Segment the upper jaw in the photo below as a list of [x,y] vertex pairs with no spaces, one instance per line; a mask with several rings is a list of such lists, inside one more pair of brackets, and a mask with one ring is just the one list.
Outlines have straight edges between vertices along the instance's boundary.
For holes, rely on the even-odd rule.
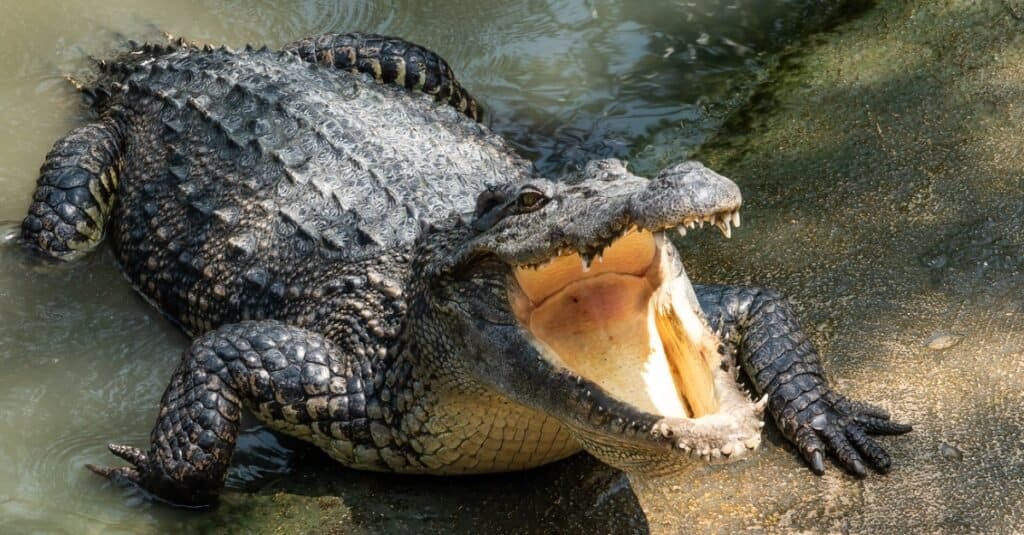
[[546,192],[550,199],[543,208],[534,212],[506,217],[493,223],[467,242],[460,257],[474,257],[478,255],[493,255],[506,264],[516,267],[535,266],[566,254],[578,254],[585,261],[593,261],[612,243],[631,231],[665,232],[677,228],[683,230],[710,222],[728,236],[733,226],[738,226],[742,197],[735,183],[696,162],[686,162],[667,168],[654,178],[648,179],[631,174],[615,159],[612,164],[590,165],[584,171],[586,179],[571,184],[536,179],[535,189]]

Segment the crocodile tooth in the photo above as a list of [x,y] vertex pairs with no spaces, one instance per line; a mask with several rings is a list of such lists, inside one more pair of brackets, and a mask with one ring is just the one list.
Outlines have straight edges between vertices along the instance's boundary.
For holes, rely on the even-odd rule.
[[597,256],[596,254],[596,258],[598,262],[599,263],[603,263],[603,256],[602,254],[598,254]]
[[690,220],[685,223],[685,224],[689,229],[693,229],[696,228],[696,223],[694,220]]
[[731,238],[731,229],[729,220],[719,220],[715,222],[715,224],[723,234],[727,238]]
[[733,226],[738,227],[740,227],[740,215],[739,210],[737,210],[732,213],[731,217]]
[[589,272],[593,259],[590,255],[581,255],[582,269],[584,273]]
[[704,223],[705,223],[704,219],[700,219],[698,223],[699,227],[702,228],[704,227]]
[[686,229],[684,225],[679,225],[676,229],[677,233],[682,237],[686,237]]
[[759,416],[763,414],[768,400],[768,396],[764,395],[761,399],[756,402],[754,406],[754,410],[755,414],[759,415]]

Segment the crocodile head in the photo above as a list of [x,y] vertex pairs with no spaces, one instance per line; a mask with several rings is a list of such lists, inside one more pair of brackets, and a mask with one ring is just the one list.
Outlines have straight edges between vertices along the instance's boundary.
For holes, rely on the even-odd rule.
[[586,450],[607,463],[627,471],[652,474],[670,471],[691,459],[739,459],[760,444],[761,407],[749,400],[737,383],[735,371],[723,364],[718,337],[709,329],[678,254],[666,234],[710,222],[729,236],[732,224],[739,225],[740,190],[733,182],[692,161],[674,165],[652,180],[631,175],[617,159],[590,163],[577,181],[554,182],[540,179],[490,188],[479,195],[475,215],[445,232],[446,238],[424,245],[422,272],[430,283],[430,305],[444,320],[432,333],[442,333],[457,350],[443,363],[513,401],[558,418]]

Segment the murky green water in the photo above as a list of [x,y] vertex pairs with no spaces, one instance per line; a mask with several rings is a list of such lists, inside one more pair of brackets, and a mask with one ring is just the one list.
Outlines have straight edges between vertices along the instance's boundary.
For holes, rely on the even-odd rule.
[[[161,30],[211,44],[280,43],[325,31],[358,29],[402,36],[437,50],[448,59],[466,86],[489,107],[494,125],[551,174],[594,157],[628,157],[642,173],[681,157],[716,129],[723,114],[745,94],[740,88],[755,78],[764,53],[778,48],[803,25],[807,0],[720,0],[603,2],[583,0],[354,2],[243,0],[2,2],[0,29],[0,221],[20,221],[28,204],[40,162],[54,140],[87,117],[62,75],[87,69],[87,55],[107,56],[127,39],[159,38]],[[0,255],[0,532],[132,533],[227,526],[250,510],[273,508],[272,503],[246,501],[252,490],[273,487],[278,477],[309,477],[321,470],[339,470],[354,489],[345,498],[352,524],[342,528],[379,530],[456,527],[468,530],[565,527],[611,500],[618,504],[609,518],[594,516],[595,530],[639,530],[637,505],[617,473],[593,468],[576,478],[576,462],[523,475],[447,480],[399,478],[350,473],[293,451],[297,447],[255,427],[243,434],[229,480],[231,506],[200,514],[141,503],[134,495],[112,488],[83,469],[84,463],[112,463],[104,445],[111,441],[145,445],[160,395],[187,339],[130,290],[107,249],[69,266],[38,266],[7,246]],[[456,514],[465,520],[451,524],[445,519]],[[604,481],[588,494],[587,484]]]

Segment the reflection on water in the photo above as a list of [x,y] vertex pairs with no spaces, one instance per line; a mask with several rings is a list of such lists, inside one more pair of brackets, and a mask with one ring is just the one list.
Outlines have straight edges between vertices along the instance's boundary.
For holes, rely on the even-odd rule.
[[[639,171],[650,172],[666,161],[678,159],[714,129],[740,83],[752,78],[764,52],[782,44],[811,0],[720,0],[611,2],[592,0],[369,2],[238,0],[144,1],[112,0],[101,3],[78,0],[59,2],[7,2],[0,23],[0,72],[0,221],[19,221],[27,207],[39,165],[53,141],[86,117],[62,75],[88,69],[87,55],[107,56],[128,39],[160,38],[161,30],[202,42],[278,44],[324,31],[357,29],[403,36],[437,50],[449,60],[466,86],[489,107],[492,124],[551,175],[593,157],[617,156],[631,159]],[[193,515],[141,502],[134,494],[105,486],[82,468],[87,462],[110,464],[107,441],[145,445],[159,397],[187,339],[131,291],[106,248],[70,266],[42,265],[22,257],[17,249],[0,245],[0,472],[0,513],[5,529],[19,532],[117,533],[187,527]],[[292,470],[292,445],[256,428],[243,435],[229,487],[255,489]],[[447,483],[383,479],[378,490],[391,496],[390,504],[430,504],[433,488],[445,486],[448,498],[471,500],[487,483],[467,484],[469,492]],[[529,485],[519,484],[522,494],[508,493],[508,504],[529,499]],[[535,518],[553,518],[552,505],[546,502]],[[374,495],[357,495],[353,509]],[[588,506],[603,507],[605,497]],[[492,499],[494,509],[508,508]]]

